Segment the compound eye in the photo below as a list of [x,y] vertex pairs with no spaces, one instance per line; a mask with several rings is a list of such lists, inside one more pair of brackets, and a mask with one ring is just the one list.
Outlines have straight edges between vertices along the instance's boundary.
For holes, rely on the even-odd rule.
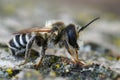
[[68,41],[71,46],[73,46],[73,48],[78,48],[77,40],[77,36],[75,28],[75,26],[71,24],[69,25],[68,26],[66,30],[68,38]]

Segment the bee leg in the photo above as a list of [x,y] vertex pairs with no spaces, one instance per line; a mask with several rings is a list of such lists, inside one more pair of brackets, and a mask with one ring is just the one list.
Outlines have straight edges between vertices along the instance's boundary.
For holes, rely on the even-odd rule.
[[76,55],[76,60],[78,61],[79,60],[78,55],[78,51],[79,50],[75,49]]
[[73,58],[73,51],[70,49],[66,40],[64,40],[64,44],[68,52],[71,56],[73,61],[77,61]]
[[32,37],[28,43],[26,47],[25,55],[25,59],[24,62],[19,65],[19,66],[23,65],[27,63],[30,56],[31,48],[34,41],[34,38],[36,37]]
[[38,68],[40,66],[45,55],[46,47],[45,49],[43,46],[41,51],[39,60],[37,64],[35,64],[35,68]]
[[69,54],[71,55],[72,59],[75,63],[78,63],[82,65],[86,65],[85,64],[83,61],[79,60],[78,56],[78,52],[76,48],[75,50],[76,56],[74,58],[74,55],[73,50],[70,49],[68,45],[67,41],[64,41],[65,46]]
[[79,50],[75,49],[76,55],[76,62],[82,65],[85,65],[85,63],[81,60],[78,58],[78,51]]

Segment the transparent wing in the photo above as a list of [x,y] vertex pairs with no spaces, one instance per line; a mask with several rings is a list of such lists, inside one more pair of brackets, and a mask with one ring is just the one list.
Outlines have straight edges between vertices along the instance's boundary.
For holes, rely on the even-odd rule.
[[48,28],[41,28],[37,27],[35,28],[30,28],[26,29],[13,33],[14,34],[24,34],[34,32],[50,32],[52,30]]

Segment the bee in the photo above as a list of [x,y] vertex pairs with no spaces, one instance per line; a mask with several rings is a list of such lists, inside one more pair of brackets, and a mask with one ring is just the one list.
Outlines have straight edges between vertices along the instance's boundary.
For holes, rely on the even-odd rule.
[[96,20],[100,18],[99,17],[97,18],[96,18],[91,21],[87,24],[81,28],[78,28],[80,27],[76,25],[71,23],[67,25],[65,25],[65,23],[61,21],[57,21],[50,24],[46,26],[44,27],[46,28],[32,28],[23,30],[16,33],[14,33],[14,37],[9,41],[8,46],[13,56],[24,54],[25,54],[25,59],[23,63],[19,65],[22,65],[28,62],[28,60],[30,56],[31,50],[35,48],[33,45],[37,45],[35,46],[39,47],[39,51],[42,51],[38,54],[40,55],[39,60],[36,64],[36,67],[39,67],[40,66],[45,55],[45,53],[46,49],[50,46],[47,46],[51,43],[54,43],[54,45],[58,44],[64,46],[67,50],[69,54],[70,54],[73,61],[76,62],[80,62],[82,66],[83,65],[85,64],[83,62],[79,60],[78,56],[78,52],[79,46],[77,42],[78,36],[79,38],[79,33],[82,31],[89,25]]

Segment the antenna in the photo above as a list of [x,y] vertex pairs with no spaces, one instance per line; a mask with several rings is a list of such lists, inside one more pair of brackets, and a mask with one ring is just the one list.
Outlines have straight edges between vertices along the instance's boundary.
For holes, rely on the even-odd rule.
[[78,34],[81,30],[82,31],[92,23],[97,20],[101,18],[99,17],[98,17],[94,19],[84,26],[80,29],[79,28]]

